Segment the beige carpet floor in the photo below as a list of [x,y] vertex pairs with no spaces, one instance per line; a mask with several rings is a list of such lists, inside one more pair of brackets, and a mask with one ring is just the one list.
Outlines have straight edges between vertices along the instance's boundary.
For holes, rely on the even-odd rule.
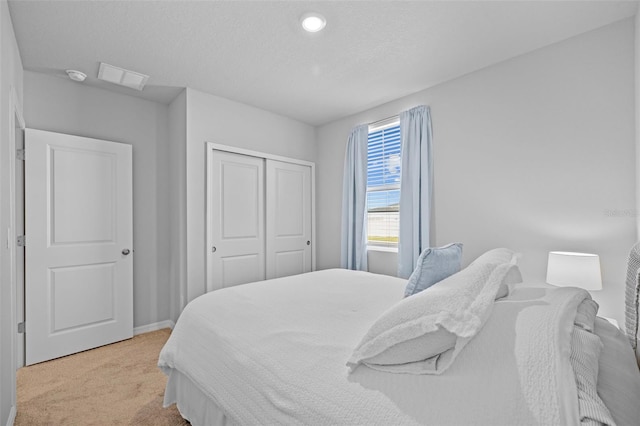
[[158,354],[171,333],[166,329],[136,336],[132,339],[20,369],[17,373],[17,417],[15,422],[16,426],[35,425],[149,425],[158,426],[189,425],[182,418],[174,405],[165,409],[161,407],[166,378],[157,367]]

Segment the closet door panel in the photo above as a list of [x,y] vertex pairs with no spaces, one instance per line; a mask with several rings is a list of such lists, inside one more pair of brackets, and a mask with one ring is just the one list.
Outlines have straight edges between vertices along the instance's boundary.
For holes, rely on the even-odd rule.
[[295,275],[310,271],[310,268],[305,270],[308,263],[305,258],[305,249],[279,252],[274,254],[275,257],[274,262],[274,277],[278,277]]
[[256,253],[257,254],[240,255],[221,257],[220,263],[223,287],[227,287],[262,280],[264,279],[263,263],[260,255]]
[[272,160],[266,160],[266,206],[267,210],[266,223],[266,272],[267,278],[277,278],[311,271],[311,178],[311,167]]
[[264,159],[214,150],[211,158],[209,183],[210,241],[211,245],[210,250],[212,259],[207,286],[207,291],[265,279],[264,184]]

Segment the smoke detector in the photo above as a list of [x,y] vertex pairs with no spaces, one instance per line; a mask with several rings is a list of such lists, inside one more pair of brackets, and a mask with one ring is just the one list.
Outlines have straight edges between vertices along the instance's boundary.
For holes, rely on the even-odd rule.
[[86,79],[87,75],[84,73],[80,71],[74,70],[66,70],[66,72],[70,79],[78,82],[82,82]]

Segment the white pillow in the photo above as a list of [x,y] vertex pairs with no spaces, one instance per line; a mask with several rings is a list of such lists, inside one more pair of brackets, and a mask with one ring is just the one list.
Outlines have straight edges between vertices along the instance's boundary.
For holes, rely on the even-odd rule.
[[473,261],[469,266],[478,263],[490,263],[499,264],[508,263],[517,264],[518,259],[520,255],[507,248],[495,248],[487,251]]
[[419,293],[403,299],[381,315],[368,331],[354,351],[347,364],[353,371],[359,364],[363,363],[372,367],[376,365],[394,365],[421,362],[455,348],[445,362],[432,363],[435,371],[420,371],[419,373],[439,374],[449,366],[459,351],[481,328],[489,315],[498,289],[508,272],[517,266],[510,264],[499,265],[487,263],[479,263],[468,267]]
[[394,365],[421,361],[438,355],[454,347],[458,336],[442,328],[437,329],[437,330],[397,344],[377,355],[367,359],[367,364],[388,365]]
[[515,284],[522,283],[523,279],[520,270],[516,264],[510,264],[511,266],[502,281],[497,294],[496,295],[496,300],[506,297],[509,293],[510,286]]
[[[479,264],[483,263],[500,264],[508,263],[516,265],[520,255],[507,248],[497,248],[486,251],[469,265]],[[522,277],[519,268],[513,268],[509,273],[502,284],[496,296],[496,300],[505,297],[509,294],[509,289],[511,285],[521,283],[522,281]]]
[[589,332],[593,332],[594,330],[595,319],[599,308],[599,306],[596,302],[591,299],[586,299],[578,306],[574,323],[577,326]]

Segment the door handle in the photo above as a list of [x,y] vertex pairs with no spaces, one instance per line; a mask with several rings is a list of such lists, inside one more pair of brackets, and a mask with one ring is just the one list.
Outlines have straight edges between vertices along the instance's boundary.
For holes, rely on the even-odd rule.
[[123,256],[124,254],[125,256],[130,254],[130,250],[128,249],[123,249],[122,252]]
[[308,239],[306,242],[306,246],[307,244],[309,246],[311,243]]

